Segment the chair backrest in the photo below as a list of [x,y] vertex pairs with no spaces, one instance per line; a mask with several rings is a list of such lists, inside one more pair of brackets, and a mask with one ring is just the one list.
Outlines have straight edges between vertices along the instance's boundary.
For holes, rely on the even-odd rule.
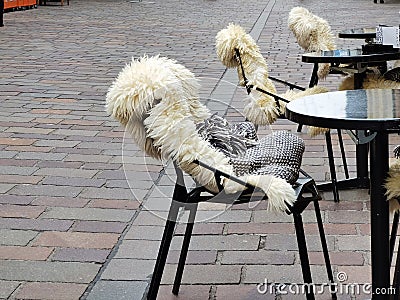
[[[311,13],[310,11],[303,7],[295,7],[290,10],[288,21],[288,26],[295,36],[298,43],[305,51],[310,52],[325,50],[336,50],[335,38],[327,21]],[[329,64],[320,64],[318,71],[318,78],[322,79],[326,77],[329,72]]]

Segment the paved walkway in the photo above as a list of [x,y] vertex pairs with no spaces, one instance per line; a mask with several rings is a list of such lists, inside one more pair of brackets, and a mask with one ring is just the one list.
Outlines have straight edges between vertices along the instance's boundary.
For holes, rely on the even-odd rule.
[[[226,71],[216,57],[214,46],[216,33],[230,22],[239,23],[257,39],[263,53],[268,59],[271,74],[306,86],[312,66],[300,63],[301,50],[286,26],[287,14],[292,7],[300,5],[328,20],[335,32],[345,28],[398,23],[400,5],[394,0],[386,0],[386,4],[373,4],[371,0],[329,1],[325,0],[253,1],[236,0],[214,1],[145,0],[141,2],[93,0],[72,0],[69,6],[41,6],[37,9],[6,13],[4,26],[0,30],[0,299],[142,299],[146,293],[160,241],[168,203],[164,198],[172,192],[173,174],[171,167],[144,157],[128,138],[124,140],[124,131],[104,113],[105,93],[120,70],[133,57],[159,54],[176,59],[202,78],[202,100],[210,100],[210,109],[225,110],[221,100],[240,108],[245,93],[241,88],[235,92],[236,76],[234,71]],[[202,205],[199,217],[203,222],[196,224],[179,299],[270,299],[273,295],[260,295],[255,286],[266,279],[270,282],[301,282],[301,273],[291,218],[269,214],[261,204],[255,207],[239,206],[226,211],[222,206]],[[335,272],[346,272],[349,282],[370,282],[369,208],[368,193],[363,190],[341,192],[342,201],[338,204],[333,203],[331,194],[326,193],[321,203],[331,257]],[[324,140],[320,138],[311,139],[302,133],[307,145],[303,167],[319,181],[329,179]],[[326,282],[322,257],[312,210],[304,213],[314,278],[318,283]],[[172,300],[171,288],[183,227],[179,226],[174,239],[159,298]],[[354,144],[346,137],[351,172],[355,169]],[[287,129],[295,131],[296,125],[280,119],[271,129]],[[323,84],[334,90],[340,77],[330,77]],[[361,45],[362,41],[338,41],[339,46]],[[391,136],[391,145],[400,143],[399,137]],[[343,176],[339,158],[337,160],[339,176]],[[271,128],[262,128],[260,134],[267,133]]]

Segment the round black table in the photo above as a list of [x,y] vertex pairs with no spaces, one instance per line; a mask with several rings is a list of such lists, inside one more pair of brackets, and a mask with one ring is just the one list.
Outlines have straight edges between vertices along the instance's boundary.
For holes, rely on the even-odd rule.
[[[372,281],[372,290],[390,286],[389,236],[389,213],[388,204],[385,194],[384,182],[389,168],[388,163],[389,158],[388,139],[388,131],[400,131],[400,90],[384,90],[378,89],[364,90],[356,90],[322,93],[294,100],[286,105],[286,117],[297,123],[321,127],[341,129],[369,130],[377,135],[370,143],[370,173],[371,247]],[[388,299],[388,295],[376,295],[372,299]]]
[[344,30],[338,33],[338,37],[341,38],[356,39],[360,39],[371,40],[375,38],[376,38],[376,28],[357,28]]

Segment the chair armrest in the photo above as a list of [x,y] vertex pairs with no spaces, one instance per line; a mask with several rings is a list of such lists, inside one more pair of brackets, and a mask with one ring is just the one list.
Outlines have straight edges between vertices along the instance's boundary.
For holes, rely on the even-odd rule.
[[253,191],[257,188],[256,187],[248,183],[247,183],[240,179],[232,175],[226,173],[198,160],[195,160],[192,162],[211,171],[214,173],[217,185],[221,192],[223,190],[223,186],[221,184],[221,176],[233,181],[244,186],[245,187]]
[[255,87],[252,85],[247,85],[246,88],[250,90],[252,89],[256,89],[255,90],[268,95],[274,98],[278,105],[280,103],[277,101],[282,101],[286,103],[287,103],[291,102],[289,100],[282,97],[278,95],[268,91],[262,89],[257,87]]
[[291,89],[297,89],[303,91],[304,91],[307,89],[303,87],[297,85],[280,79],[270,76],[268,76],[268,78],[276,82],[282,83],[283,84],[287,86]]

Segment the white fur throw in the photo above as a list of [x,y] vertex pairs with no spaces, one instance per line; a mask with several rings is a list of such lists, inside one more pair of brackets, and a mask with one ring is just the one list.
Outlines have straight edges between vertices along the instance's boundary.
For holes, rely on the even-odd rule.
[[399,205],[400,197],[400,159],[396,159],[394,163],[390,166],[387,179],[385,185],[386,190],[387,188],[387,192],[386,192],[389,202],[390,211],[392,212],[400,210],[400,203]]
[[[295,36],[299,45],[307,52],[312,52],[324,50],[332,50],[336,49],[334,38],[334,36],[331,31],[331,28],[327,21],[313,14],[305,8],[301,7],[293,7],[289,14],[288,21],[288,26]],[[329,64],[319,64],[318,73],[318,78],[323,79],[329,74]]]
[[[233,174],[233,168],[229,163],[229,158],[211,146],[209,142],[201,138],[196,129],[196,124],[210,116],[209,111],[198,101],[198,84],[193,74],[184,67],[169,59],[157,56],[153,57],[144,57],[138,60],[134,60],[123,69],[111,86],[106,97],[106,111],[127,128],[136,142],[149,154],[159,158],[174,159],[183,170],[190,175],[199,183],[205,186],[213,193],[218,191],[214,175],[211,171],[192,163],[197,159],[218,169],[229,174]],[[263,189],[268,197],[269,209],[283,212],[287,208],[285,202],[292,206],[296,198],[292,186],[284,180],[268,175],[248,175],[239,178]],[[245,188],[225,179],[222,182],[227,192],[233,192]]]
[[[221,62],[228,68],[237,67],[240,84],[245,85],[241,68],[235,53],[235,49],[239,51],[240,56],[245,74],[250,85],[272,93],[277,94],[276,87],[268,77],[269,76],[267,63],[255,41],[241,26],[234,24],[229,24],[226,28],[219,31],[216,37],[216,52]],[[253,89],[251,93],[247,98],[247,104],[244,109],[244,114],[248,120],[257,125],[265,125],[273,123],[285,111],[286,103],[279,100],[279,108],[274,98],[266,94]],[[278,96],[290,100],[304,96],[328,91],[320,86],[303,91],[297,92],[290,90]]]
[[[363,85],[362,88],[365,89],[399,89],[400,87],[400,82],[385,79],[382,75],[377,74],[373,73],[367,73],[363,81]],[[353,90],[354,88],[354,75],[349,75],[343,79],[339,86],[339,90]]]

